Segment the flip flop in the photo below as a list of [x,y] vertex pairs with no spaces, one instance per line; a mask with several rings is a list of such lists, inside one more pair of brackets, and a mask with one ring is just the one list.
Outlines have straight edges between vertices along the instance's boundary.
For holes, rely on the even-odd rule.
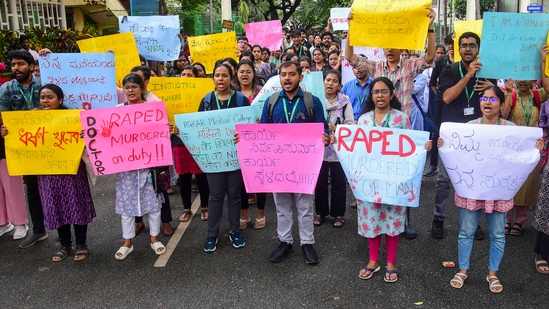
[[[384,278],[384,281],[388,283],[393,283],[397,281],[398,280],[398,276],[393,279],[390,278],[390,275],[393,274],[397,274],[397,269],[392,270],[386,269],[385,274],[386,272],[386,276]],[[387,276],[387,275],[389,275],[389,279]]]
[[[132,245],[131,247],[127,247],[121,246],[118,250],[115,255],[115,259],[120,261],[123,260],[134,250],[134,246]],[[118,255],[119,254],[121,255]]]
[[266,218],[264,217],[262,218],[256,218],[254,224],[254,229],[261,229],[265,227],[266,225]]
[[359,271],[358,277],[361,279],[365,280],[370,279],[373,275],[375,273],[381,270],[379,265],[374,269],[375,268],[370,268],[366,266],[362,268],[367,272],[370,272],[370,274],[366,276],[360,274],[360,272]]

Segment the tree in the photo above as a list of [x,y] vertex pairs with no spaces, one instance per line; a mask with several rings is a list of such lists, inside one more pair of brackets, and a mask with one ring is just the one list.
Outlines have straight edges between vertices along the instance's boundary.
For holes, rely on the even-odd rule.
[[308,29],[319,28],[323,28],[326,26],[330,13],[330,8],[341,7],[350,7],[352,3],[352,0],[303,0],[299,8],[289,20],[289,24],[293,25],[295,29],[301,27]]
[[[462,20],[466,18],[467,0],[453,0],[448,3],[448,12],[449,16],[454,15],[458,19]],[[496,7],[497,0],[476,0],[476,4],[475,6],[477,11],[476,14],[476,18],[478,19],[482,18],[482,14],[487,11],[494,11]]]

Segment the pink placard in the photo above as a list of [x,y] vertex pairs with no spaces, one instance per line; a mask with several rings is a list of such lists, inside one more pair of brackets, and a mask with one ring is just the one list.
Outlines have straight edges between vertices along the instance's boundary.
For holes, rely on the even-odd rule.
[[106,175],[126,171],[159,166],[173,165],[169,128],[166,108],[164,102],[155,102],[84,111],[81,112],[80,116],[84,133],[85,145],[96,175]]
[[263,47],[267,47],[271,51],[279,49],[282,43],[282,25],[280,20],[272,20],[268,21],[249,23],[245,24],[245,29],[246,35],[250,44],[253,45],[257,44]]
[[324,154],[324,145],[322,141],[322,136],[324,131],[322,123],[304,123],[300,124],[249,124],[235,125],[241,139],[237,145],[238,157],[247,192],[251,193],[264,192],[299,193],[314,194],[315,188]]

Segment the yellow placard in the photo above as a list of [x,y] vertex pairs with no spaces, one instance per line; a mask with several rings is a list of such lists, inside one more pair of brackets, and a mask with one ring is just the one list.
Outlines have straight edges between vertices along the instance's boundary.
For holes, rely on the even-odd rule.
[[213,72],[216,61],[221,59],[228,58],[238,59],[238,52],[235,32],[227,32],[223,33],[192,37],[188,37],[188,40],[190,52],[193,62],[199,62],[204,65],[208,74]]
[[382,1],[376,0],[355,0],[351,8],[353,13],[353,17],[350,21],[349,37],[351,46],[359,46],[423,50],[425,46],[425,42],[429,23],[428,13],[432,3],[430,0],[386,0]]
[[461,56],[459,52],[459,38],[463,33],[468,32],[472,32],[478,34],[482,39],[482,35],[483,19],[479,20],[458,20],[454,21],[454,28],[455,34],[454,45],[454,62],[461,61]]
[[114,51],[114,56],[116,73],[117,87],[122,88],[122,81],[125,76],[130,73],[132,68],[141,64],[137,47],[133,33],[129,32],[111,35],[76,41],[79,47],[81,52],[105,52],[110,49]]
[[37,110],[33,111],[18,111],[2,112],[3,121],[8,131],[5,139],[6,157],[9,175],[45,175],[76,174],[80,163],[85,143],[79,134],[82,129],[79,110]]
[[169,121],[171,123],[175,123],[173,115],[193,112],[197,112],[201,101],[207,93],[214,90],[214,84],[212,78],[191,78],[169,77],[151,77],[149,84],[147,89],[153,93],[163,102],[165,102]]
[[[549,76],[549,53],[546,57],[545,66],[545,70],[544,68],[545,75]],[[549,46],[549,32],[548,32],[546,44],[547,45]]]

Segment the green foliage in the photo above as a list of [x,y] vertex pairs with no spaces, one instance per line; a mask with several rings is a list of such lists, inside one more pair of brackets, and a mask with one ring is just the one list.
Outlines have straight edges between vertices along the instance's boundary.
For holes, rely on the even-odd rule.
[[330,8],[341,7],[350,7],[353,1],[351,0],[302,0],[300,7],[291,17],[288,23],[296,27],[302,27],[307,29],[322,28],[326,26],[330,13]]
[[[467,0],[454,0],[448,2],[448,17],[452,17],[454,14],[457,19],[462,20],[466,19]],[[481,16],[484,12],[491,11],[495,11],[497,2],[497,0],[477,0],[477,5],[480,4],[480,10]],[[482,18],[482,16],[479,17]]]
[[[89,38],[101,36],[103,34],[94,26],[90,25],[86,25],[82,31],[69,29],[68,30],[58,27],[51,27],[45,28],[35,27],[27,29],[23,33],[29,38],[30,48],[37,51],[44,48],[49,48],[52,52],[69,53],[80,52],[76,41]],[[20,48],[19,38],[20,34],[12,30],[4,30],[0,32],[0,61],[7,65],[9,71],[9,62],[7,55],[10,50]]]

